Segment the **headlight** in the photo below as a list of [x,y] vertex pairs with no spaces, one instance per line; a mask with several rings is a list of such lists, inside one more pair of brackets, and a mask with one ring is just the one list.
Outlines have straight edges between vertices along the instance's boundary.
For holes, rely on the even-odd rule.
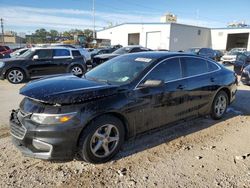
[[65,123],[67,122],[75,116],[76,116],[77,112],[72,112],[74,113],[58,114],[42,114],[36,113],[32,114],[31,119],[33,121],[40,124],[50,125],[57,124]]
[[6,64],[4,62],[0,62],[0,68],[1,68]]

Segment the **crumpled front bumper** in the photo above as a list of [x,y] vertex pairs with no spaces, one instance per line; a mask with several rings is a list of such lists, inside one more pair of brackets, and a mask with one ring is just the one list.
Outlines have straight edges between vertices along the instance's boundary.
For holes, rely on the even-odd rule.
[[40,126],[33,123],[28,118],[24,118],[21,122],[17,116],[18,111],[12,111],[10,119],[10,129],[12,137],[13,144],[21,151],[24,156],[32,157],[41,159],[52,160],[72,160],[74,157],[77,149],[77,145],[78,137],[82,129],[78,126],[75,126],[73,122],[69,124],[44,126]]

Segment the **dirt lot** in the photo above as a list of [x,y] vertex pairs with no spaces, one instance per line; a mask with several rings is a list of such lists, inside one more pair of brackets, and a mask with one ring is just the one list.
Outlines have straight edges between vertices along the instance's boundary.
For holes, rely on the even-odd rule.
[[50,162],[24,157],[13,146],[6,127],[8,120],[9,110],[16,107],[21,98],[17,93],[21,85],[11,85],[4,81],[0,81],[0,131],[0,187],[112,187],[250,187],[250,146],[249,142],[250,134],[250,87],[239,85],[236,101],[229,109],[225,118],[220,121],[214,121],[209,118],[202,118],[170,126],[154,132],[142,135],[133,140],[127,142],[117,157],[112,161],[108,163],[100,165],[94,165],[79,161],[61,162]]

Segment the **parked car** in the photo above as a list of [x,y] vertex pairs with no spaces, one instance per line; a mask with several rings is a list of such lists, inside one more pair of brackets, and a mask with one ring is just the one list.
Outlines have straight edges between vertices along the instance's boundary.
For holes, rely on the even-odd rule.
[[57,47],[48,47],[46,48],[32,48],[27,51],[23,54],[16,58],[2,59],[0,62],[0,79],[8,79],[9,82],[16,84],[20,83],[26,80],[26,79],[42,77],[50,75],[54,75],[58,74],[67,73],[82,74],[86,72],[87,68],[84,59],[80,54],[79,50],[71,48]]
[[0,44],[0,59],[5,58],[9,58],[10,57],[10,53],[12,53],[12,50],[7,46],[1,46]]
[[234,70],[236,74],[241,75],[244,68],[248,66],[249,64],[250,66],[250,52],[244,52],[246,53],[241,53],[237,55],[236,60],[234,64]]
[[25,155],[38,158],[59,160],[72,159],[77,154],[85,161],[93,163],[102,163],[108,161],[119,151],[125,140],[143,132],[174,122],[192,117],[210,114],[213,119],[221,119],[224,115],[229,104],[235,99],[237,78],[234,73],[223,66],[209,59],[184,53],[145,52],[124,55],[112,59],[91,70],[82,77],[72,75],[56,77],[30,82],[25,86],[21,88],[20,93],[25,97],[20,105],[20,109],[12,111],[10,119],[10,128],[14,143]]
[[19,49],[11,53],[10,56],[10,57],[14,58],[12,57],[17,57],[21,55],[27,51],[28,51],[29,48],[23,48]]
[[198,53],[198,55],[212,59],[216,61],[218,61],[218,59],[216,51],[210,48],[201,48]]
[[245,85],[250,85],[250,65],[248,64],[249,65],[245,67],[242,72],[241,77],[241,82]]
[[93,61],[94,56],[104,54],[109,54],[115,51],[116,50],[118,49],[115,48],[103,48],[99,49],[94,49],[91,53],[91,58]]
[[238,55],[243,53],[246,52],[246,48],[234,48],[231,50],[222,57],[221,60],[223,64],[230,63],[230,64],[234,64]]
[[140,52],[151,51],[150,49],[142,47],[143,46],[134,45],[129,46],[120,48],[112,53],[111,54],[107,54],[97,55],[93,58],[93,66],[95,66],[99,65],[108,60],[113,58],[124,54]]
[[217,52],[214,50],[210,48],[191,48],[187,50],[187,52],[193,54],[198,55],[212,59],[216,61],[218,61],[218,52]]

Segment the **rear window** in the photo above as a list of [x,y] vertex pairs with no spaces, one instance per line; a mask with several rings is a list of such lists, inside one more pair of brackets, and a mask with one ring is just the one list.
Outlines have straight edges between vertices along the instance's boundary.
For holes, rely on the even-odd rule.
[[185,57],[187,58],[181,58],[181,62],[184,76],[185,77],[193,76],[201,74],[208,72],[207,61],[199,58]]
[[70,54],[69,50],[65,49],[54,49],[53,52],[53,56],[55,57],[70,56]]
[[174,59],[167,60],[163,62],[151,71],[147,77],[146,77],[145,81],[148,80],[161,80],[165,82],[167,82],[179,79],[180,77],[181,79],[181,68],[179,58],[172,58]]
[[217,65],[214,63],[207,61],[208,69],[209,72],[215,71],[219,69]]
[[79,51],[75,50],[73,52],[72,50],[72,55],[75,57],[80,57],[81,55]]

